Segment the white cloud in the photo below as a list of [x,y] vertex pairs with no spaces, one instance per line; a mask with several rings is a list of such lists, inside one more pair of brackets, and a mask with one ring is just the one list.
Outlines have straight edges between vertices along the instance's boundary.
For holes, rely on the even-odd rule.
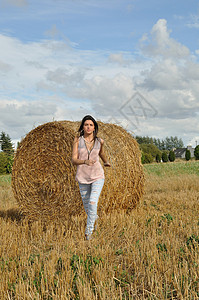
[[187,27],[192,28],[194,28],[198,29],[199,27],[199,15],[191,15],[189,22],[187,23]]
[[189,142],[189,145],[193,145],[191,146],[195,147],[198,145],[199,145],[199,137],[197,134],[196,136],[192,138]]
[[2,62],[1,60],[0,63],[0,72],[1,72],[5,73],[10,71],[12,68],[10,64]]
[[113,63],[119,64],[121,66],[128,66],[133,63],[131,59],[129,59],[125,58],[123,53],[112,53],[108,58],[108,62]]
[[[175,58],[179,59],[186,58],[190,53],[189,49],[183,45],[182,45],[170,37],[170,32],[167,27],[167,21],[164,19],[160,19],[153,27],[151,31],[151,35],[150,38],[146,39],[146,33],[141,40],[142,46],[142,50],[145,54],[153,57],[157,57],[161,56],[165,58]],[[144,45],[143,41],[145,41]]]
[[[81,50],[72,46],[68,48],[68,43],[63,40],[47,40],[29,43],[25,43],[15,38],[0,35],[0,86],[1,90],[0,103],[0,129],[10,134],[11,138],[17,139],[39,124],[53,120],[67,119],[74,120],[81,119],[84,114],[92,114],[99,120],[114,118],[124,121],[129,129],[134,131],[133,124],[134,118],[138,118],[137,134],[161,137],[176,135],[188,140],[190,135],[197,136],[195,130],[199,130],[197,123],[199,107],[199,64],[191,55],[189,49],[174,40],[170,35],[166,20],[159,20],[153,27],[150,35],[146,35],[141,48],[142,52],[134,54],[125,52],[120,52]],[[131,115],[131,123],[121,115],[120,108],[137,91],[157,110],[157,117]]]
[[56,103],[44,102],[40,101],[30,102],[14,100],[0,100],[0,127],[2,131],[11,132],[11,137],[14,139],[18,139],[32,129],[32,127],[45,122],[52,120],[55,112],[56,112]]
[[[177,119],[162,118],[157,116],[157,117],[153,119],[154,118],[144,120],[144,118],[140,124],[141,126],[136,130],[135,135],[140,135],[153,137],[163,139],[167,137],[168,136],[177,136],[183,140],[185,145],[191,144],[195,147],[195,142],[193,142],[196,136],[198,136],[199,126],[197,117],[193,118],[191,118],[191,123],[189,118],[176,120]],[[198,145],[199,143],[199,138],[198,140]],[[191,136],[190,134],[191,131]]]
[[145,79],[143,85],[147,88],[152,90],[156,89],[167,90],[172,90],[176,88],[178,89],[183,88],[182,75],[178,66],[174,60],[166,59],[161,61],[160,61],[152,66],[151,70],[143,72]]
[[68,86],[75,86],[80,84],[78,83],[81,83],[85,76],[85,70],[84,70],[80,68],[78,69],[72,68],[72,70],[71,70],[67,68],[59,68],[53,71],[48,71],[46,75],[46,79],[51,82],[54,83],[59,87],[59,86],[63,86],[65,88]]
[[[193,59],[192,55],[186,47],[178,43],[170,37],[170,33],[167,28],[166,20],[160,20],[152,27],[151,35],[147,42],[147,45],[142,45],[143,52],[152,58],[153,62],[152,67],[142,71],[143,79],[137,84],[137,88],[147,90],[149,95],[153,95],[154,99],[156,99],[153,103],[158,110],[158,117],[164,119],[169,119],[178,122],[183,119],[186,124],[189,117],[192,125],[192,118],[194,118],[199,110],[199,101],[198,97],[199,89],[199,65],[197,61]],[[177,126],[175,122],[175,129]]]
[[[38,83],[45,78],[47,72],[65,64],[73,63],[75,60],[75,55],[69,50],[67,45],[63,42],[53,41],[44,40],[40,42],[24,43],[15,38],[10,37],[2,35],[0,35],[0,58],[1,56],[0,68],[4,73],[9,71],[9,74],[5,74],[0,77],[0,85],[3,89],[5,93],[20,92],[21,91],[29,93],[29,90],[34,90]],[[59,59],[56,57],[59,56]]]

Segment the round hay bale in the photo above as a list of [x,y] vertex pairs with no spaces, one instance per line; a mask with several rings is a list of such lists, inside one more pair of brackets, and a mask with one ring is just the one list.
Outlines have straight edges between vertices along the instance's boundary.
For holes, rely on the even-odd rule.
[[[21,210],[24,215],[33,220],[40,218],[45,219],[60,219],[64,218],[68,215],[72,216],[80,214],[84,211],[80,194],[78,184],[75,180],[76,166],[73,166],[71,160],[73,141],[81,122],[61,121],[56,121],[41,125],[29,132],[21,142],[15,157],[12,173],[12,188]],[[139,147],[134,138],[123,128],[113,124],[105,124],[99,121],[99,131],[98,135],[104,139],[105,143],[105,152],[107,157],[111,164],[111,168],[105,168],[105,183],[99,201],[98,207],[100,212],[106,213],[115,210],[123,209],[128,210],[136,207],[143,193],[144,183],[144,175]]]

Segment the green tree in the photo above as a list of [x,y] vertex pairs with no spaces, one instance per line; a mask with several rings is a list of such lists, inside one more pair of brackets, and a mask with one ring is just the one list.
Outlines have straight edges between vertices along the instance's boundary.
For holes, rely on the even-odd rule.
[[158,152],[161,156],[161,151],[153,144],[140,144],[140,146],[141,150],[145,153],[143,154],[150,154],[152,157],[154,161]]
[[6,133],[2,131],[0,135],[0,138],[1,150],[9,155],[13,155],[14,151],[14,149],[11,139],[8,134],[6,136]]
[[155,145],[159,148],[157,149],[161,149],[161,143],[162,143],[160,139],[159,138],[157,139],[154,138],[153,141],[154,145]]
[[135,138],[138,143],[141,144],[153,144],[153,139],[151,137],[145,136],[144,137],[140,136],[136,136]]
[[159,139],[149,137],[147,136],[141,137],[143,136],[135,136],[136,139],[139,144],[154,144],[160,150],[169,150],[169,151],[173,149],[174,148],[183,148],[184,146],[182,139],[177,137],[177,136],[166,137],[166,138],[161,140],[158,138]]
[[144,153],[143,158],[142,160],[143,164],[150,163],[152,163],[154,159],[150,153]]
[[196,160],[199,160],[199,145],[197,145],[194,151],[194,155]]
[[186,149],[185,157],[186,161],[189,161],[191,157],[191,153],[190,150]]
[[14,156],[12,155],[8,155],[7,166],[6,165],[6,170],[8,174],[12,173],[12,168],[14,160]]
[[14,148],[11,139],[8,134],[6,136],[6,133],[2,131],[0,135],[0,148],[2,152],[0,152],[1,156],[0,163],[0,173],[3,174],[7,173],[11,173],[12,169],[13,162],[14,158]]
[[172,138],[166,137],[165,140],[165,149],[170,151],[172,149],[173,145],[171,139]]
[[164,162],[168,162],[168,156],[166,152],[164,151],[162,154],[162,161]]
[[174,151],[170,150],[169,152],[169,156],[168,157],[170,162],[174,162],[175,160],[175,155]]
[[173,149],[174,148],[183,148],[184,146],[183,142],[181,138],[179,139],[176,135],[175,137],[171,136],[170,137],[166,137],[164,141],[164,148],[165,150],[169,150],[169,151]]
[[161,162],[161,156],[158,152],[156,155],[156,161],[157,163]]

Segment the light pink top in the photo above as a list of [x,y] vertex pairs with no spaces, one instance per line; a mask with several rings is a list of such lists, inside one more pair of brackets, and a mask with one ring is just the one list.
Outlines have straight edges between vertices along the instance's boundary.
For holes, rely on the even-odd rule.
[[83,136],[82,135],[79,139],[78,150],[78,159],[83,160],[88,160],[88,159],[92,160],[96,160],[96,162],[91,166],[85,165],[87,164],[77,165],[77,170],[75,179],[80,183],[90,184],[91,183],[99,179],[103,179],[104,177],[104,171],[102,166],[99,160],[99,154],[101,146],[101,140],[98,138],[96,138],[93,148],[89,151],[86,146]]

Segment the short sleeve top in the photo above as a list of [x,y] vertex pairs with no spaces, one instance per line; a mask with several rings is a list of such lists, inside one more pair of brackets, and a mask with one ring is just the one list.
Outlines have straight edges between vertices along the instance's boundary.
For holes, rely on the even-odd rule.
[[85,164],[79,165],[77,166],[77,170],[75,179],[80,183],[90,184],[91,183],[99,179],[103,179],[104,177],[104,171],[102,166],[99,160],[99,154],[101,146],[101,139],[96,137],[93,147],[90,151],[88,150],[83,136],[81,136],[80,138],[79,136],[78,153],[78,159],[83,160],[88,160],[88,159],[97,161],[91,166],[89,166]]

